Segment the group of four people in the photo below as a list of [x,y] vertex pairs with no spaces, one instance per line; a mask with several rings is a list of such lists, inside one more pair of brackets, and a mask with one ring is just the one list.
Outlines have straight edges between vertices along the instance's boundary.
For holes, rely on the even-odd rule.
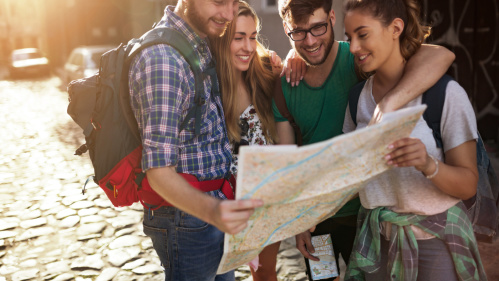
[[[237,175],[237,156],[240,145],[296,144],[295,129],[273,101],[276,86],[281,87],[287,107],[299,128],[303,145],[312,144],[364,127],[380,118],[384,113],[421,103],[421,94],[437,82],[453,61],[454,55],[444,48],[422,44],[430,30],[419,22],[419,8],[415,0],[347,0],[345,7],[345,29],[349,42],[335,41],[333,28],[336,19],[331,0],[278,0],[284,31],[289,38],[294,56],[288,60],[285,77],[280,78],[281,59],[262,45],[259,37],[260,23],[254,10],[243,0],[180,0],[175,7],[168,6],[158,27],[169,27],[180,31],[195,48],[201,69],[206,69],[215,60],[219,87],[212,87],[213,80],[206,78],[200,133],[195,135],[194,118],[182,132],[179,127],[194,104],[194,75],[185,59],[174,48],[167,45],[156,45],[143,50],[134,60],[129,71],[129,84],[132,107],[140,129],[143,145],[142,166],[153,189],[174,206],[157,209],[152,218],[144,220],[144,231],[151,239],[165,270],[165,280],[234,280],[234,272],[215,275],[223,252],[223,233],[235,234],[244,229],[253,211],[264,203],[260,200],[224,200],[233,196],[220,188],[205,192],[193,187],[182,175],[189,174],[202,183]],[[331,233],[336,260],[341,256],[349,265],[346,278],[350,280],[481,280],[485,278],[469,221],[459,200],[474,196],[478,179],[475,156],[476,120],[466,94],[456,82],[448,84],[441,129],[445,152],[436,147],[430,128],[421,119],[410,137],[391,144],[392,152],[386,156],[387,164],[397,167],[370,182],[357,197],[348,202],[332,217],[316,226],[313,235]],[[279,242],[265,248],[259,256],[260,267],[252,272],[253,280],[277,280],[275,268]],[[456,253],[455,240],[436,232],[426,221],[431,221],[447,230],[446,216],[459,216],[458,235],[462,251]],[[347,110],[350,88],[366,78],[366,83],[358,100],[355,123]],[[310,230],[296,236],[297,247],[306,258],[314,259]],[[303,60],[307,64],[306,72],[299,67]],[[435,221],[436,214],[444,214],[440,221]],[[411,220],[408,226],[400,222]],[[459,260],[466,256],[466,263]]]

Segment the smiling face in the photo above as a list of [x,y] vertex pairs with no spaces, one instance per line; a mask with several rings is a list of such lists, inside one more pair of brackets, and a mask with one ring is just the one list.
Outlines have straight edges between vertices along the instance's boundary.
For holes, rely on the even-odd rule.
[[235,22],[235,33],[230,45],[230,51],[232,58],[233,65],[235,70],[240,72],[247,71],[249,67],[250,63],[255,55],[256,50],[257,46],[257,35],[256,22],[252,17],[248,16],[239,16]]
[[290,23],[284,22],[284,29],[286,33],[299,31],[302,30],[307,30],[327,23],[327,30],[323,35],[317,36],[313,36],[309,31],[306,35],[305,39],[300,41],[294,41],[290,39],[290,43],[303,60],[309,65],[317,66],[323,64],[326,60],[331,51],[334,41],[334,34],[333,29],[335,18],[333,9],[328,15],[322,8],[319,8],[309,17],[307,22],[299,24]]
[[395,59],[400,60],[399,36],[403,26],[403,22],[397,18],[389,26],[384,26],[381,21],[372,17],[369,13],[358,10],[353,10],[346,13],[344,19],[345,29],[345,33],[350,42],[350,52],[355,55],[355,60],[362,71],[367,73],[381,69],[390,65]]
[[200,37],[211,36],[222,36],[227,28],[228,23],[232,21],[237,13],[239,4],[239,0],[188,0],[186,3],[186,8],[184,13],[185,17],[184,18]]

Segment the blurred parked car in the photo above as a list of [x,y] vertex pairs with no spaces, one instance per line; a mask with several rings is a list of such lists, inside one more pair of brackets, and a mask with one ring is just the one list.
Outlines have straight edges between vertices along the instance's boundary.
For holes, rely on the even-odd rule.
[[99,68],[101,55],[106,52],[116,47],[117,46],[99,45],[97,46],[83,46],[75,48],[71,53],[64,67],[64,77],[66,84],[74,80],[90,76],[98,72]]
[[23,49],[18,49],[13,51],[10,58],[9,67],[9,72],[11,77],[15,78],[19,77],[23,77],[33,75],[49,75],[49,62],[47,58],[42,55],[40,51],[36,48],[25,48]]

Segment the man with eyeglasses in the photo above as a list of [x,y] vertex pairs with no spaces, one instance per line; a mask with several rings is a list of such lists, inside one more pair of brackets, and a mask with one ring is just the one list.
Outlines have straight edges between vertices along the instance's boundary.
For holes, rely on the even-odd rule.
[[[349,52],[349,42],[341,42],[334,39],[335,12],[332,8],[332,0],[279,0],[278,6],[284,29],[295,52],[304,60],[308,67],[302,81],[295,86],[286,82],[286,77],[282,77],[280,84],[287,108],[301,132],[302,144],[306,145],[326,140],[341,134],[350,89],[361,80],[354,63],[360,59]],[[424,92],[443,75],[454,59],[454,54],[442,47],[425,45],[407,63],[406,72],[397,86],[394,87],[378,105],[377,112],[373,120],[384,112],[394,111]],[[296,236],[297,247],[306,258],[317,260],[313,255],[314,249],[311,243],[311,235],[331,234],[337,265],[339,270],[338,259],[340,255],[348,263],[356,232],[356,219],[361,200],[357,197],[348,202],[332,217],[317,225],[313,233],[306,231]],[[290,122],[283,116],[274,102],[273,107],[280,144],[296,144],[295,132]]]

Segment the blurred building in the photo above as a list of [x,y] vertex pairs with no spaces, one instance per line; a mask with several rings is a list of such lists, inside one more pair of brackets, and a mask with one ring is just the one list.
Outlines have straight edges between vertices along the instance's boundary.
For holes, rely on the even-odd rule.
[[[48,56],[53,67],[59,67],[63,65],[72,49],[81,45],[119,44],[142,34],[161,18],[165,5],[175,5],[176,0],[0,0],[0,63],[13,48],[38,47]],[[445,46],[456,54],[456,60],[449,72],[465,88],[476,110],[480,132],[484,138],[499,141],[499,78],[499,0],[482,0],[478,1],[464,0],[418,0],[422,6],[422,15],[433,27],[433,34],[429,42]],[[268,46],[284,58],[290,48],[289,40],[283,30],[282,21],[278,15],[277,4],[278,0],[248,0],[262,20],[262,36]],[[343,0],[333,0],[333,8],[336,13],[335,36],[337,40],[345,40],[342,8]]]
[[127,42],[130,38],[139,36],[150,28],[154,22],[161,18],[165,6],[176,1],[160,0],[109,0],[105,1],[101,0],[37,0],[46,2],[48,19],[46,23],[48,28],[52,32],[48,34],[49,48],[49,56],[55,65],[62,65],[73,48],[83,45],[89,45],[118,44],[123,42]]
[[13,49],[29,47],[36,47],[42,50],[49,58],[53,67],[61,66],[65,61],[71,50],[77,46],[84,45],[117,44],[124,42],[133,37],[139,36],[150,28],[154,22],[160,19],[167,4],[175,4],[176,0],[0,0],[0,60],[4,60]]
[[6,55],[8,53],[9,45],[8,38],[10,37],[8,36],[9,30],[8,20],[7,9],[8,9],[7,2],[3,1],[0,1],[0,66]]
[[484,139],[499,141],[499,52],[498,48],[499,42],[499,0],[482,0],[478,1],[460,0],[447,0],[441,1],[419,0],[423,8],[423,16],[432,27],[432,34],[428,41],[435,44],[445,46],[456,54],[456,59],[448,72],[452,76],[462,85],[468,94],[476,112],[479,131]]
[[0,0],[0,49],[1,59],[5,60],[12,50],[27,47],[37,47],[41,49],[46,49],[47,45],[43,35],[47,33],[44,23],[46,19],[45,8],[43,1],[21,0]]

